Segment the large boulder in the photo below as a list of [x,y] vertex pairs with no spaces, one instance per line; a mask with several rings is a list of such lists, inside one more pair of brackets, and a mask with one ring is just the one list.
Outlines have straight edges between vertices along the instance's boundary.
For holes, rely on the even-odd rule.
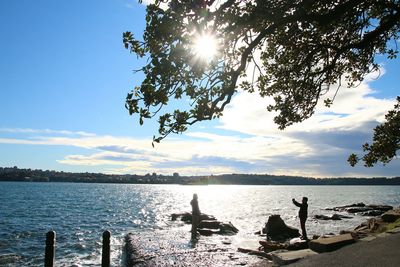
[[284,240],[300,236],[299,230],[293,227],[286,225],[286,224],[280,216],[281,215],[273,215],[269,216],[268,221],[262,231],[269,238],[272,240]]

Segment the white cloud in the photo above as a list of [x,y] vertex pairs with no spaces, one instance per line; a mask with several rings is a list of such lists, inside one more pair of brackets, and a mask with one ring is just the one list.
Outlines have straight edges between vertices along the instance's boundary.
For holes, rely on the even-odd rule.
[[[79,166],[101,166],[105,172],[145,174],[151,172],[166,174],[178,172],[182,175],[233,173],[261,173],[316,176],[335,176],[342,175],[355,176],[394,175],[400,164],[400,160],[395,160],[385,168],[368,169],[360,167],[355,169],[348,166],[345,160],[350,153],[359,151],[361,145],[371,137],[372,128],[381,120],[386,112],[393,107],[394,100],[375,98],[369,78],[356,88],[341,88],[333,106],[329,110],[320,104],[313,117],[302,123],[291,126],[281,132],[273,122],[273,114],[266,111],[269,99],[264,99],[255,94],[240,92],[235,96],[219,122],[218,127],[235,132],[231,134],[217,134],[214,129],[200,128],[201,132],[189,132],[182,135],[170,136],[152,148],[150,139],[107,135],[101,136],[86,132],[44,129],[0,128],[0,144],[63,146],[83,148],[90,152],[83,155],[78,153],[66,155],[62,158],[54,159],[61,164]],[[9,134],[15,134],[12,138]]]
[[[352,130],[359,129],[366,123],[371,121],[382,122],[386,112],[392,108],[395,102],[393,99],[380,99],[372,97],[374,92],[370,87],[371,77],[378,75],[374,73],[366,77],[366,79],[357,87],[353,88],[341,87],[339,91],[334,103],[330,109],[323,105],[323,101],[319,101],[315,114],[307,120],[301,123],[295,124],[282,131],[277,130],[277,126],[273,121],[273,117],[277,114],[272,112],[268,112],[266,107],[274,101],[270,98],[263,98],[254,93],[240,92],[235,96],[230,104],[221,118],[221,128],[258,136],[280,135],[280,136],[295,132],[314,131],[319,131]],[[333,97],[334,90],[324,97]]]

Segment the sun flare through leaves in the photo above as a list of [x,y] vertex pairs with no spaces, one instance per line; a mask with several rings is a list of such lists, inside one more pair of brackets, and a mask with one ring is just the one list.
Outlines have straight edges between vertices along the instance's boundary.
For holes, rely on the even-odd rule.
[[207,62],[207,63],[211,61],[217,56],[218,50],[218,43],[216,38],[214,35],[207,33],[203,33],[196,36],[196,37],[193,43],[192,49],[194,54],[197,59]]

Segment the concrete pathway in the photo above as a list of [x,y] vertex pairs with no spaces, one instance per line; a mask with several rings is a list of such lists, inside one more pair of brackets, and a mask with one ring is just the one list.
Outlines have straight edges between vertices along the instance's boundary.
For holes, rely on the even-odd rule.
[[349,267],[353,266],[370,267],[371,266],[400,267],[400,233],[392,233],[394,234],[383,235],[370,241],[359,241],[353,245],[349,245],[338,250],[332,252],[319,254],[311,257],[306,258],[295,263],[287,265],[291,267],[299,267],[322,266],[326,267],[331,266]]

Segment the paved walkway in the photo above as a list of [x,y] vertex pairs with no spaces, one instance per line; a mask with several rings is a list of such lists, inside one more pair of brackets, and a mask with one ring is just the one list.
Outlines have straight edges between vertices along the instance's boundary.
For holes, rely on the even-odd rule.
[[332,266],[348,267],[353,266],[370,267],[375,266],[396,267],[400,267],[400,232],[383,237],[379,237],[371,241],[359,241],[355,244],[346,246],[336,251],[328,253],[324,253],[301,260],[288,266],[293,267],[298,267],[321,266],[327,267]]

